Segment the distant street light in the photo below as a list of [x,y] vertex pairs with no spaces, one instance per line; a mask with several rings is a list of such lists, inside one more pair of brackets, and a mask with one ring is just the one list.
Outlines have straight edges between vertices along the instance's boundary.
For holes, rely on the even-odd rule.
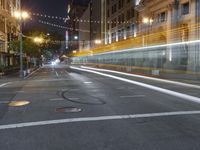
[[21,11],[17,11],[15,12],[14,13],[14,17],[20,20],[23,19],[24,20],[30,17],[28,13],[29,12],[23,11],[19,12]]
[[[142,23],[147,25],[148,27],[148,33],[149,31],[149,26],[151,26],[153,22],[153,19],[145,17],[142,19]],[[146,44],[145,43],[145,37],[143,34],[142,38],[143,44],[143,48]],[[145,34],[147,37],[147,32],[145,29]],[[146,30],[146,27],[145,28]]]
[[147,24],[149,21],[149,19],[147,18],[143,18],[142,22],[145,24]]
[[74,36],[74,40],[78,40],[78,36]]
[[24,11],[21,11],[21,0],[20,3],[20,10],[15,12],[14,13],[14,17],[19,20],[20,26],[20,78],[23,78],[24,77],[23,70],[23,43],[22,39],[23,41],[22,37],[23,35],[22,32],[22,23],[24,20],[29,18],[29,16],[28,12]]
[[153,23],[153,19],[149,18],[145,18],[147,17],[143,18],[142,22],[145,24],[152,24]]
[[75,50],[74,49],[73,54],[76,54],[78,52]]
[[100,40],[95,40],[95,44],[101,44],[103,42]]
[[43,43],[44,39],[39,37],[35,37],[34,40],[34,42],[39,44]]

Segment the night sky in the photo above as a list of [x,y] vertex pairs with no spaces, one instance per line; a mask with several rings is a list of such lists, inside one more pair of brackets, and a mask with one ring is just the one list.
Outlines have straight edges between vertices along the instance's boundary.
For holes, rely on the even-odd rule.
[[[45,14],[53,16],[66,17],[67,15],[67,6],[68,0],[22,0],[23,9],[24,9],[33,13],[38,13]],[[51,23],[57,24],[60,25],[65,26],[65,25],[64,21],[55,20],[42,18],[40,17],[34,17],[33,15],[33,20],[31,21],[27,21],[25,29],[28,29],[37,26],[48,29],[50,31],[56,30],[57,31],[63,34],[65,34],[65,29],[53,28],[49,26],[38,23],[38,20],[47,21]],[[86,5],[88,2],[88,0],[75,0],[73,1],[77,4]]]

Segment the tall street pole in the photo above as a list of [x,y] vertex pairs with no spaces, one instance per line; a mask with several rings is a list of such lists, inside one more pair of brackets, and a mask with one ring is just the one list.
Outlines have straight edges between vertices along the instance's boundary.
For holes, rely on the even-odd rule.
[[[24,77],[23,72],[23,42],[22,39],[23,41],[22,36],[22,16],[20,15],[20,78],[23,78]],[[18,2],[20,3],[19,5],[20,9],[19,7],[20,10],[20,14],[21,13],[21,0]]]

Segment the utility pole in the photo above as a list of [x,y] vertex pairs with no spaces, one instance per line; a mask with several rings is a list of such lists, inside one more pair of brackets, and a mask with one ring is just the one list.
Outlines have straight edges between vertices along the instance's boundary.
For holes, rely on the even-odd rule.
[[[24,77],[23,72],[23,43],[22,39],[23,41],[22,36],[22,17],[20,14],[20,20],[19,18],[20,26],[20,78],[23,78]],[[19,2],[19,8],[21,14],[21,9],[22,11],[21,6],[21,0]]]

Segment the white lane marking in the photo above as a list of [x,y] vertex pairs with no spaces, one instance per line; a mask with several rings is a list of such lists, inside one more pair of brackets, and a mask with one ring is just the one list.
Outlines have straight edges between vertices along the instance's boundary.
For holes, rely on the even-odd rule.
[[172,84],[179,85],[187,87],[195,88],[200,89],[200,86],[191,84],[183,83],[175,81],[165,80],[167,79],[161,79],[150,77],[140,75],[125,73],[117,71],[110,70],[104,69],[100,69],[89,67],[81,66],[81,68],[93,70],[106,72],[115,73],[123,75],[135,77],[140,78],[152,80],[157,81],[168,83]]
[[6,104],[10,103],[10,101],[0,101],[0,104]]
[[34,122],[18,123],[16,124],[0,125],[0,130],[11,129],[21,128],[28,127],[43,126],[48,125],[52,125],[68,123],[79,122],[86,122],[99,121],[116,120],[133,119],[142,118],[146,118],[163,117],[174,116],[191,115],[199,115],[200,113],[200,111],[179,111],[177,112],[165,112],[157,113],[139,114],[122,115],[108,116],[91,117],[77,118],[71,118],[67,119],[53,120],[42,121]]
[[107,95],[103,94],[98,94],[98,93],[94,95],[91,96],[98,97],[105,97]]
[[6,83],[0,84],[0,87],[2,87],[6,86],[10,84],[12,84],[12,82],[8,82]]
[[94,82],[84,82],[84,84],[92,84]]
[[120,98],[136,98],[147,97],[144,95],[131,95],[127,96],[120,96]]
[[117,90],[121,90],[126,88],[124,87],[121,87],[117,88]]
[[116,76],[103,73],[91,70],[83,69],[75,67],[73,67],[71,66],[70,68],[81,71],[97,74],[103,76],[104,76],[115,79],[129,83],[143,87],[162,93],[177,97],[183,99],[195,102],[200,103],[200,98],[198,97],[196,97],[185,94],[177,92],[162,88],[147,84],[135,81],[134,81],[120,77],[118,77]]
[[58,71],[55,71],[57,78],[59,76],[57,72]]
[[68,89],[68,91],[80,91],[80,89]]
[[51,101],[64,101],[66,99],[60,98],[56,98],[52,99],[48,99]]
[[25,93],[25,91],[16,91],[16,93]]
[[80,91],[80,89],[61,89],[61,91],[66,91],[70,92],[75,91]]
[[73,79],[44,79],[40,80],[33,80],[31,81],[38,82],[48,82],[61,81],[73,81]]
[[66,99],[73,100],[80,100],[80,98],[68,98]]
[[42,68],[39,68],[37,69],[28,75],[29,76],[24,77],[24,79],[28,79],[30,77]]

